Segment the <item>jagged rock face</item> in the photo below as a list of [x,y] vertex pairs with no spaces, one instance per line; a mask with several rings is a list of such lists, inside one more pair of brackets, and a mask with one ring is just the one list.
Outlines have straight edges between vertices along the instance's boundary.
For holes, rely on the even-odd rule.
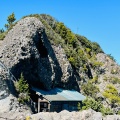
[[[6,98],[10,93],[8,86],[7,81],[2,78],[3,76],[0,75],[0,100]],[[1,72],[0,71],[0,73],[1,73]]]
[[60,84],[63,83],[67,83],[71,81],[71,86],[75,87],[74,86],[72,70],[72,68],[69,62],[68,61],[63,49],[59,46],[51,46],[51,45],[45,33],[44,27],[42,23],[36,18],[32,17],[28,17],[19,21],[8,33],[4,40],[4,41],[0,47],[0,60],[10,69],[13,74],[18,80],[19,77],[22,72],[25,78],[30,84],[35,85],[42,88],[43,87],[47,89],[50,89],[55,86],[64,86]]
[[[8,80],[9,76],[8,71],[4,68],[3,64],[0,62],[0,100],[6,98],[8,95],[9,97],[10,91],[9,89],[10,81]],[[9,84],[9,85],[8,86],[8,84]]]
[[[104,64],[100,67],[103,71],[103,74],[99,75],[99,78],[98,78],[100,82],[99,87],[101,91],[102,92],[103,92],[108,84],[113,84],[111,83],[113,82],[109,81],[110,80],[113,78],[120,78],[120,67],[117,63],[110,59],[107,55],[103,53],[98,53],[100,54],[96,54],[98,55],[96,56],[98,61],[103,63]],[[117,89],[120,94],[120,85],[118,84],[113,83],[114,85]],[[108,80],[106,81],[103,79],[107,78]]]

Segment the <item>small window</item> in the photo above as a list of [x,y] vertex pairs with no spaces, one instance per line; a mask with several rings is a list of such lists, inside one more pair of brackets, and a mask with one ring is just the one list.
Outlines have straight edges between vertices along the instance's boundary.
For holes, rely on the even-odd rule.
[[47,103],[44,103],[44,107],[47,107]]

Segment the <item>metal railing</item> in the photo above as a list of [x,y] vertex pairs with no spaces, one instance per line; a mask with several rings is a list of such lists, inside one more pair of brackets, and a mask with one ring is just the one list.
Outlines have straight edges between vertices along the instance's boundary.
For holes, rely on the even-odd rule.
[[9,69],[10,68],[6,68],[8,67],[1,61],[0,60],[0,65],[1,69],[4,69],[9,76],[10,78],[13,82],[17,81],[17,80],[14,75],[13,75]]

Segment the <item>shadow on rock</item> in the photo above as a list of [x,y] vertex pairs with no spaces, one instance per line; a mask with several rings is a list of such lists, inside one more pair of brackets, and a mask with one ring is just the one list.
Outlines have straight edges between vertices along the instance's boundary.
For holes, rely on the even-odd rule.
[[[20,74],[22,73],[25,79],[26,80],[27,80],[30,85],[43,89],[49,90],[55,87],[61,87],[67,89],[74,89],[78,91],[79,91],[79,87],[73,72],[73,70],[67,73],[70,74],[68,78],[63,81],[62,80],[63,74],[63,70],[62,70],[57,57],[56,56],[55,49],[54,51],[53,47],[50,42],[49,39],[44,30],[43,31],[39,30],[40,31],[37,31],[35,36],[31,39],[33,39],[33,43],[30,47],[29,53],[28,54],[30,54],[30,57],[24,57],[24,59],[19,59],[19,63],[17,63],[13,68],[12,66],[11,71],[16,78],[18,79],[20,78]],[[24,53],[25,53],[26,48],[23,46],[21,48],[23,52]],[[24,56],[27,54],[23,54],[21,54]]]

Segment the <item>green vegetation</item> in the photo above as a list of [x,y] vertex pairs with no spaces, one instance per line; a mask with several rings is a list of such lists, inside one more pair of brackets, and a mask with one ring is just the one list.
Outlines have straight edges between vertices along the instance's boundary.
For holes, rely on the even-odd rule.
[[91,80],[89,81],[93,84],[99,83],[98,82],[98,76],[97,75]]
[[4,31],[4,29],[0,29],[0,40],[3,40],[5,37],[7,33],[10,29],[13,29],[11,28],[15,25],[14,21],[16,20],[15,15],[13,12],[11,15],[9,15],[7,19],[8,23],[4,25],[7,30],[8,31]]
[[96,98],[97,93],[99,92],[99,88],[91,82],[89,80],[89,82],[82,85],[82,87],[81,87],[84,94],[93,98]]
[[49,25],[56,33],[60,35],[63,40],[63,44],[65,44],[61,46],[63,47],[65,51],[69,61],[70,61],[71,65],[77,69],[79,69],[79,67],[84,67],[87,62],[88,64],[88,59],[92,57],[95,53],[96,54],[100,52],[103,52],[99,45],[97,43],[93,42],[93,43],[86,38],[82,36],[78,35],[76,35],[68,28],[64,25],[64,23],[59,22],[55,20],[55,19],[48,15],[43,14],[39,16],[43,19],[44,19],[44,24],[46,21],[47,26]]
[[91,98],[87,99],[89,98],[85,99],[82,103],[83,103],[82,110],[85,110],[90,108],[98,112],[101,110],[102,106],[102,104],[101,103],[94,100],[94,99]]
[[84,36],[76,35],[77,39],[80,41],[81,45],[85,48],[89,48],[91,52],[91,54],[95,53],[95,54],[99,53],[103,53],[103,51],[100,47],[98,43],[94,42],[92,42],[85,37]]
[[14,21],[16,20],[15,15],[13,12],[11,15],[9,15],[7,19],[8,23],[6,25],[5,23],[5,27],[7,30],[10,29],[13,25]]
[[95,69],[100,67],[104,64],[102,62],[94,61],[91,63],[93,69]]
[[81,110],[82,108],[82,106],[80,102],[78,102],[78,107],[77,105],[78,110]]
[[29,86],[25,79],[24,78],[22,74],[21,73],[20,79],[15,83],[15,87],[19,95],[18,101],[22,103],[24,103],[28,101],[29,101],[30,96],[29,95]]
[[118,69],[116,69],[112,68],[111,70],[111,74],[117,74],[118,73]]
[[116,77],[112,77],[110,81],[111,83],[116,84],[120,84],[120,79]]
[[7,33],[3,32],[1,33],[0,31],[0,40],[3,40],[5,38],[6,34]]
[[112,55],[111,54],[107,54],[108,57],[115,62],[116,62],[116,61]]
[[77,39],[75,35],[72,33],[70,29],[66,28],[66,27],[63,23],[59,22],[57,22],[56,27],[53,29],[65,40],[65,44],[69,44],[67,45],[74,47],[72,48],[76,48],[77,44],[75,43],[77,43]]
[[113,84],[120,84],[120,79],[117,77],[108,77],[104,76],[104,80],[109,82]]
[[[60,45],[64,50],[66,54],[69,61],[77,74],[80,74],[78,73],[81,67],[81,69],[82,73],[88,74],[88,67],[86,67],[86,64],[90,65],[89,64],[89,63],[93,64],[93,68],[97,68],[102,65],[100,62],[96,62],[96,57],[95,57],[97,53],[103,53],[102,49],[100,47],[97,43],[93,42],[92,42],[86,38],[82,36],[74,34],[71,30],[64,25],[64,23],[58,21],[49,15],[44,14],[38,15],[40,14],[32,14],[28,16],[31,17],[35,17],[41,21],[44,24],[46,33],[47,36],[50,41],[50,43],[56,46]],[[92,59],[94,55],[94,61],[91,61],[91,57]],[[26,15],[24,18],[27,17]]]
[[90,108],[96,111],[96,112],[100,112],[104,115],[112,115],[113,113],[113,111],[109,108],[105,108],[101,102],[100,101],[96,101],[92,98],[88,98],[84,100],[82,106],[82,110],[86,110]]
[[3,28],[1,29],[0,30],[0,40],[3,40],[5,36],[5,32]]
[[71,30],[67,28],[63,23],[59,22],[57,22],[56,25],[56,27],[54,27],[54,31],[59,34],[62,38],[63,40],[64,38],[64,44],[63,48],[64,48],[67,55],[69,62],[70,60],[71,65],[78,69],[79,67],[84,65],[87,61],[87,58],[86,60],[85,55],[82,49],[80,48],[79,43],[76,36],[70,31]]
[[[79,43],[75,35],[75,34],[72,33],[70,29],[66,27],[63,23],[57,21],[48,15],[41,14],[43,15],[40,15],[40,20],[46,25],[47,29],[46,28],[47,32],[46,32],[48,37],[51,38],[51,33],[50,35],[48,30],[53,31],[54,31],[53,33],[55,32],[57,36],[57,40],[56,38],[52,39],[51,43],[54,39],[54,43],[59,43],[64,49],[68,58],[68,59],[73,67],[77,69],[79,69],[79,67],[84,65],[87,61],[87,59],[85,57],[83,50],[80,48]],[[57,42],[58,38],[60,39],[59,42]]]
[[[73,68],[74,73],[78,76],[81,71],[83,74],[83,78],[86,82],[85,77],[89,75],[87,75],[84,77],[85,74],[88,74],[88,71],[91,71],[91,67],[96,73],[96,75],[92,77],[94,78],[89,78],[88,82],[83,84],[81,87],[82,92],[87,96],[94,98],[94,99],[92,99],[84,101],[84,106],[82,109],[92,108],[93,109],[96,111],[102,111],[103,114],[112,114],[112,111],[108,108],[104,108],[100,102],[93,100],[97,98],[96,97],[99,92],[99,89],[96,84],[99,84],[98,77],[99,73],[98,75],[99,68],[104,64],[102,62],[98,62],[96,56],[99,53],[103,53],[103,51],[97,42],[92,42],[85,37],[77,34],[75,34],[68,28],[63,23],[56,20],[52,17],[48,15],[42,14],[41,15],[37,14],[32,15],[32,14],[28,16],[30,17],[35,17],[41,21],[44,25],[45,26],[45,30],[46,36],[52,45],[59,46],[61,46],[64,50],[66,54],[67,58],[71,64],[71,65]],[[19,101],[23,103],[29,100],[29,87],[27,83],[24,79],[23,75],[21,73],[21,76],[18,82],[16,82],[15,87],[16,85],[16,89],[19,95]],[[103,96],[107,98],[111,103],[112,104],[119,103],[119,98],[117,90],[115,88],[108,86],[110,87],[107,87],[103,94]],[[10,14],[7,19],[8,23],[4,25],[7,29],[8,32],[15,24],[16,23],[14,23],[16,19],[14,13]],[[111,82],[114,84],[120,83],[120,79],[116,78],[110,78],[105,77],[104,80]],[[0,32],[0,40],[4,38],[7,32],[1,29]],[[112,69],[111,72],[112,74],[116,74],[116,70],[118,72],[117,70]],[[115,61],[111,54],[107,56],[109,57],[109,58]],[[79,108],[82,108],[80,107],[82,106],[78,105]],[[27,17],[26,15],[24,18]],[[88,67],[89,65],[89,69]]]
[[103,53],[103,51],[98,43],[94,42],[92,42],[92,49],[96,54],[99,53]]
[[102,106],[101,110],[99,111],[104,115],[113,115],[114,114],[112,110],[113,109],[111,109],[107,107]]
[[2,29],[4,28],[0,29],[0,33],[4,33],[4,29]]
[[119,94],[117,90],[114,86],[115,85],[110,84],[108,85],[107,86],[104,92],[103,91],[103,96],[108,99],[112,107],[113,107],[117,104],[120,104],[120,98]]

